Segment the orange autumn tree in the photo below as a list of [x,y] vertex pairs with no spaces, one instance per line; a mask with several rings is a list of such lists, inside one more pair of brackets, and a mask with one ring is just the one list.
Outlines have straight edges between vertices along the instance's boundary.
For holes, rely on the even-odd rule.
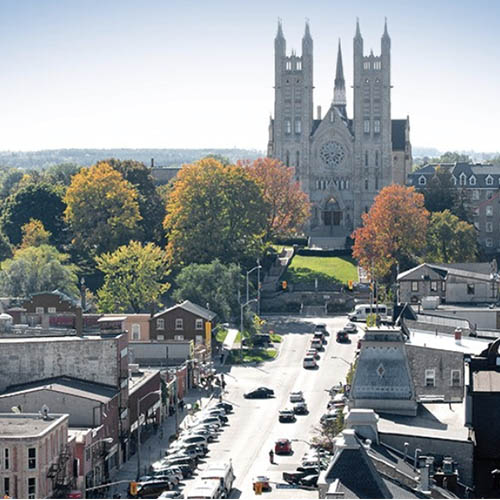
[[260,158],[251,163],[242,163],[250,174],[262,187],[264,199],[268,206],[267,224],[264,240],[268,241],[277,236],[288,235],[299,231],[310,215],[310,205],[308,197],[301,189],[299,184],[294,177],[294,168],[286,166],[278,160],[270,158]]
[[354,231],[352,236],[355,240],[353,248],[353,255],[373,278],[380,279],[394,272],[397,264],[418,254],[424,250],[426,243],[426,233],[429,220],[429,213],[424,206],[424,197],[413,188],[399,185],[391,185],[382,189],[375,199],[370,211],[362,216],[363,226]]

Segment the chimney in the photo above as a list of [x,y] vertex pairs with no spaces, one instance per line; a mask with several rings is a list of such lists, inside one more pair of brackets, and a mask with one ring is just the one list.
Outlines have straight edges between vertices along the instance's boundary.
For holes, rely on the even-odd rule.
[[154,158],[151,158],[151,169],[155,168],[154,167]]
[[420,469],[420,472],[419,490],[423,492],[428,492],[429,490],[430,479],[429,476],[429,467],[427,463]]
[[461,328],[456,328],[454,332],[455,339],[455,343],[459,345],[461,344],[462,336],[462,332]]
[[317,108],[317,119],[320,120],[322,119],[322,109],[320,105],[318,105]]

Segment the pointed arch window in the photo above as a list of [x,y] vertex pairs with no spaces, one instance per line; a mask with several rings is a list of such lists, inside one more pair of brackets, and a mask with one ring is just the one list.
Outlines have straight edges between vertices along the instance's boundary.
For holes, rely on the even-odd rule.
[[287,134],[291,134],[292,130],[291,129],[291,120],[287,118],[286,120],[285,118],[285,133]]
[[296,153],[296,166],[297,168],[300,167],[300,153],[298,150]]
[[302,69],[302,64],[300,60],[296,62],[296,70],[299,71]]
[[286,151],[285,162],[286,166],[289,166],[290,164],[290,158],[289,151]]
[[301,134],[301,118],[296,118],[295,121],[295,134]]
[[476,178],[473,174],[469,179],[469,184],[472,186],[476,185]]
[[486,185],[493,185],[493,177],[490,175],[489,174],[486,178]]
[[365,167],[369,166],[368,165],[369,159],[368,155],[368,151],[365,151]]
[[466,181],[467,179],[465,173],[461,173],[459,177],[460,185],[462,186],[466,185]]
[[453,183],[456,187],[457,183],[457,179],[453,174],[452,179]]
[[375,166],[378,167],[379,165],[379,151],[377,151],[379,150],[375,151]]
[[427,181],[425,176],[423,175],[421,175],[418,180],[419,185],[426,185],[426,183]]

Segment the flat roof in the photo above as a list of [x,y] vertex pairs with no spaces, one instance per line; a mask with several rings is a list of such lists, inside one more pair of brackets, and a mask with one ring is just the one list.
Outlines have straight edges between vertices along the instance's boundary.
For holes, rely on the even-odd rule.
[[457,304],[458,305],[450,304],[440,304],[436,310],[432,310],[439,312],[439,310],[454,311],[462,312],[485,311],[493,311],[500,312],[500,307],[489,307],[486,301],[476,306],[472,304],[463,305]]
[[140,373],[132,373],[128,380],[129,388],[129,396],[131,392],[132,393],[157,374],[161,371],[157,369],[144,368],[140,368]]
[[495,371],[490,370],[472,371],[473,384],[473,388],[474,392],[500,392],[500,373]]
[[422,347],[474,354],[479,354],[488,346],[489,340],[467,337],[462,337],[460,344],[455,341],[454,335],[438,334],[421,331],[410,328],[410,337],[406,342],[407,345],[413,345]]
[[23,337],[11,337],[7,338],[3,337],[0,337],[0,344],[25,343],[37,343],[60,342],[72,342],[76,341],[99,340],[115,339],[119,335],[112,337],[105,335],[86,335],[82,337],[77,336],[73,335],[56,336],[47,336],[39,337],[41,336]]
[[382,414],[379,415],[378,430],[382,433],[398,434],[459,441],[469,441],[469,430],[465,425],[465,405],[462,401],[461,403],[434,403],[418,404],[417,412],[417,416],[402,416]]
[[70,416],[67,414],[49,414],[47,419],[42,418],[39,414],[27,413],[0,413],[0,437],[5,438],[27,438],[40,436],[44,434],[53,427],[55,427]]

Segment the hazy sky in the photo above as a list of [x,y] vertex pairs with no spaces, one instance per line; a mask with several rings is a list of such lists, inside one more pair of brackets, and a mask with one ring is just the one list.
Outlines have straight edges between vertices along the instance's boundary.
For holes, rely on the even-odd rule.
[[284,0],[0,0],[0,103],[1,109],[0,150],[26,150],[77,147],[156,147],[161,148],[234,147],[266,149],[269,113],[273,110],[273,44],[278,16],[282,18],[288,52],[293,48],[300,52],[305,19],[309,17],[314,46],[315,106],[321,104],[325,112],[332,98],[337,41],[341,37],[348,94],[348,113],[352,116],[352,39],[358,16],[366,50],[378,53],[385,15],[392,41],[392,118],[410,116],[412,145],[447,149],[500,151],[500,0],[347,1],[329,0],[300,1]]

